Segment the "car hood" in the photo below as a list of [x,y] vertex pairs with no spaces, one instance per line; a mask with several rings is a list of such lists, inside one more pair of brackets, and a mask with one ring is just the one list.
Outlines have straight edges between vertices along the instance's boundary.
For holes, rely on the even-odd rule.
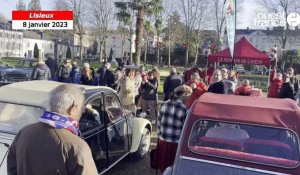
[[8,73],[6,74],[15,73],[19,73],[24,74],[31,73],[33,70],[33,68],[21,68],[15,67],[17,68],[9,68],[1,70],[2,71]]
[[10,145],[11,146],[14,136],[9,134],[2,134],[1,132],[0,137],[0,174],[3,175],[7,175],[7,156]]

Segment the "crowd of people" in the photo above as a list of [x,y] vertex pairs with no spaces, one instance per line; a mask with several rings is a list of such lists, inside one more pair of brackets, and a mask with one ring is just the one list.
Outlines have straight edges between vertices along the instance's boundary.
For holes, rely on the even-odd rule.
[[[124,109],[142,117],[148,116],[152,124],[156,124],[158,137],[156,153],[160,155],[157,159],[157,168],[163,172],[167,167],[173,164],[180,136],[187,114],[189,110],[197,99],[207,92],[219,94],[249,96],[253,96],[253,87],[248,79],[241,80],[236,72],[223,67],[217,70],[213,64],[207,70],[199,68],[196,64],[191,64],[190,68],[184,71],[183,74],[178,73],[175,67],[170,69],[170,75],[165,78],[163,85],[164,101],[159,108],[158,97],[158,91],[160,84],[160,73],[157,66],[153,66],[152,70],[147,70],[145,66],[133,68],[125,68],[125,64],[121,64],[116,70],[112,70],[110,63],[105,63],[96,71],[87,63],[83,64],[81,69],[76,62],[68,59],[64,60],[63,64],[58,66],[55,60],[49,58],[45,61],[39,60],[33,72],[32,77],[33,80],[54,80],[66,83],[77,83],[85,85],[107,86],[117,91]],[[270,77],[270,85],[268,91],[267,97],[272,98],[289,98],[297,101],[300,97],[299,88],[299,83],[294,73],[293,68],[288,68],[285,73],[281,73],[274,67]],[[141,112],[138,114],[139,108]]]

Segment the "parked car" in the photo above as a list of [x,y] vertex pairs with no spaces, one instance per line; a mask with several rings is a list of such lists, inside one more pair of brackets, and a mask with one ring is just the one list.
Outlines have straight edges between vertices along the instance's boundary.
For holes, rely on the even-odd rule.
[[[150,145],[150,139],[152,128],[151,123],[147,120],[143,118],[138,118],[128,111],[123,110],[122,105],[115,91],[107,87],[95,86],[90,86],[76,85],[84,91],[85,97],[85,108],[79,123],[79,128],[81,132],[81,136],[90,146],[95,163],[98,169],[99,174],[103,174],[128,155],[131,154],[133,160],[138,160],[146,156]],[[14,83],[0,88],[0,160],[1,158],[0,171],[0,175],[6,175],[6,158],[9,147],[18,131],[28,124],[38,122],[39,118],[45,110],[50,110],[49,97],[49,92],[61,84],[61,83],[49,81],[27,81],[25,82]]]
[[236,70],[236,72],[241,74],[245,74],[246,71],[244,67],[237,67]]
[[34,65],[36,64],[36,60],[35,59],[31,59],[23,58],[25,59],[20,59],[16,66],[14,67],[7,67],[0,69],[0,85],[4,85],[14,83],[14,82],[27,81],[31,79],[32,71],[33,73]]
[[177,151],[175,161],[173,166],[166,169],[163,175],[184,175],[188,174],[199,175],[234,175],[238,174],[257,175],[300,175],[299,137],[300,133],[300,113],[299,108],[295,102],[289,99],[273,99],[238,96],[231,96],[206,93],[196,101],[190,111],[186,120]]

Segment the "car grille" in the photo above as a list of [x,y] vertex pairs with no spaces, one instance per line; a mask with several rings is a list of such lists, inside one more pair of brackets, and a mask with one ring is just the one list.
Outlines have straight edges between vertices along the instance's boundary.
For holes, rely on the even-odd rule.
[[10,82],[19,82],[24,81],[27,79],[23,78],[7,78],[7,81]]

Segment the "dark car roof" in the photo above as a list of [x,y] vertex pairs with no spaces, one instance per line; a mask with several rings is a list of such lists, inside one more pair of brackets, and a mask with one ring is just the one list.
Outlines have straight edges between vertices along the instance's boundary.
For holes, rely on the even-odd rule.
[[299,125],[300,121],[300,113],[299,108],[295,102],[289,99],[280,99],[257,97],[251,97],[228,95],[215,94],[207,93],[203,95],[196,101],[191,110],[190,117],[192,119],[199,119],[203,118],[207,119],[228,121],[271,126],[279,127],[288,128],[296,132],[300,136],[300,129]]

